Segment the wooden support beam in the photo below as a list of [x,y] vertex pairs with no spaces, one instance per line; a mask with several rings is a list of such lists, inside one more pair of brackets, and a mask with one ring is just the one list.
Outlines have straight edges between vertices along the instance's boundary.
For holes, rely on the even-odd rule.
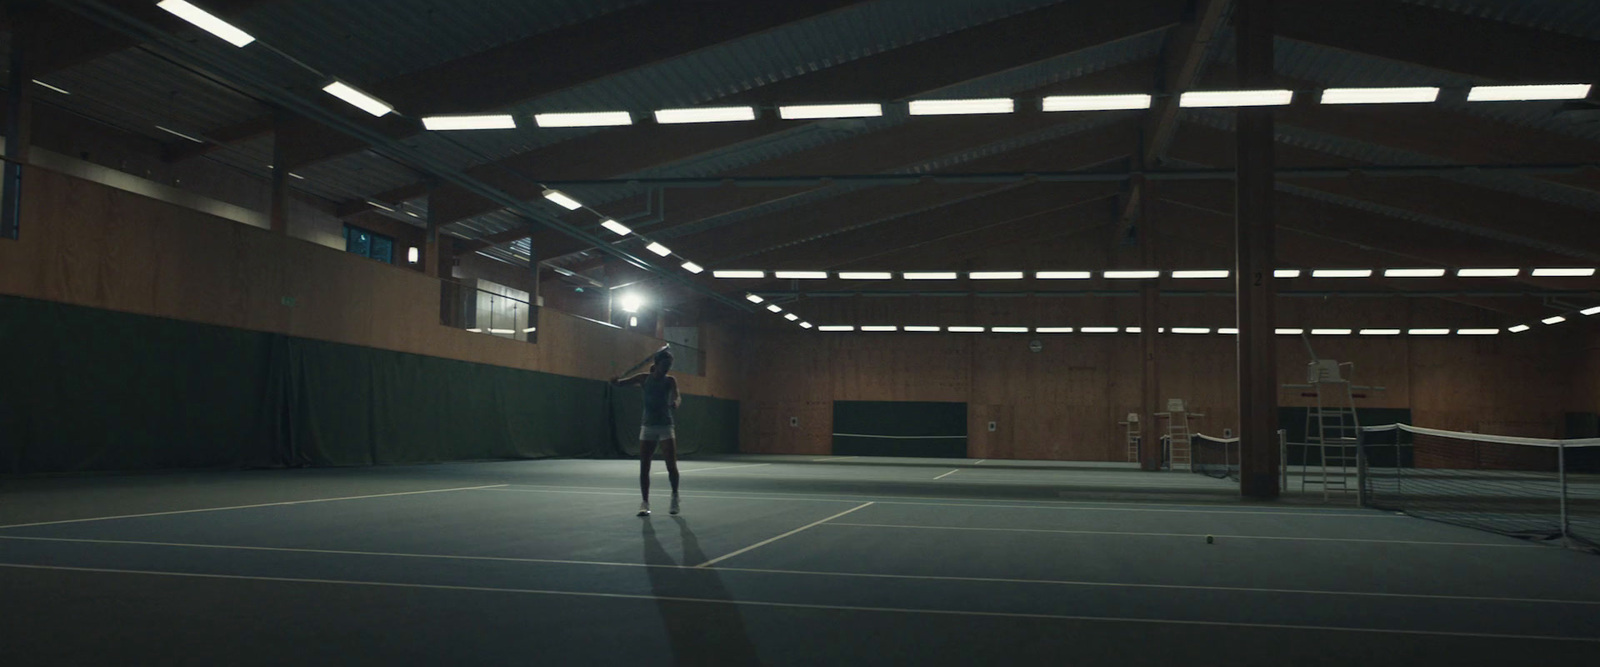
[[[1278,429],[1278,383],[1275,334],[1275,240],[1274,199],[1275,193],[1273,112],[1270,108],[1238,109],[1235,246],[1236,258],[1235,270],[1238,341],[1238,379],[1241,450],[1240,486],[1243,497],[1269,500],[1279,497],[1279,467],[1281,462],[1276,433]],[[1237,12],[1237,60],[1240,86],[1265,88],[1273,85],[1273,0],[1239,0]]]

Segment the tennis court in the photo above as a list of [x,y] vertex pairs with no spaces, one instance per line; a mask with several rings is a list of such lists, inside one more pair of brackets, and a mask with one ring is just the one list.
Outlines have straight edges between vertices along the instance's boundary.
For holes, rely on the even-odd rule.
[[[170,664],[420,664],[536,661],[545,664],[1194,664],[1404,664],[1419,660],[1577,660],[1596,651],[1600,590],[1593,555],[1385,512],[1340,505],[1241,502],[1233,483],[1198,475],[966,461],[732,456],[684,462],[684,512],[636,519],[637,465],[627,461],[560,460],[355,469],[198,473],[113,478],[25,479],[6,491],[0,541],[4,642],[19,664],[165,663]],[[1074,500],[1078,491],[1120,489],[1119,500]]]

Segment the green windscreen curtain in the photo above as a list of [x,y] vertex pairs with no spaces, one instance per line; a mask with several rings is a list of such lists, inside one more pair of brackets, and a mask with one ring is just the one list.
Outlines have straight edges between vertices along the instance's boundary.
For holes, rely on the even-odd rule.
[[[605,382],[13,297],[0,298],[0,473],[16,473],[280,466],[341,466],[516,458],[617,456],[636,446],[638,406],[618,406]],[[685,395],[679,428],[683,454],[737,451],[738,402]],[[631,415],[633,433],[617,430]]]
[[857,456],[890,456],[952,458],[965,458],[967,454],[967,404],[954,402],[835,401],[833,405],[833,454]]

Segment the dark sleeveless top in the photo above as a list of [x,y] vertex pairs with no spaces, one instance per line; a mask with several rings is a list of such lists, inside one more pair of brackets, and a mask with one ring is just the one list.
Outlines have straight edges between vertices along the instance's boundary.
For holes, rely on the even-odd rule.
[[672,382],[669,375],[657,378],[652,375],[647,377],[642,384],[643,390],[643,413],[642,424],[648,426],[664,426],[673,425],[673,417],[670,405],[670,397]]

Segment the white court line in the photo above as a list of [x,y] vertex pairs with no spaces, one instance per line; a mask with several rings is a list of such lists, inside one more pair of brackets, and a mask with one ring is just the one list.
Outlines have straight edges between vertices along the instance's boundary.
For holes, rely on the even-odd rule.
[[[703,472],[715,470],[721,470],[737,468],[743,468],[767,466],[773,464],[767,463],[761,464],[749,464],[730,466],[726,466],[707,468],[700,468],[682,469],[679,471],[683,473],[696,472]],[[664,470],[653,474],[668,474],[669,471]]]
[[938,480],[948,476],[954,474],[960,470],[958,469],[954,470],[951,470],[948,472],[938,476],[933,479]]
[[1501,544],[1496,543],[1396,540],[1369,538],[1347,538],[1235,535],[1191,533],[1112,531],[976,527],[858,523],[838,522],[829,526],[843,526],[932,530],[943,530],[1094,535],[1115,535],[1196,538],[1207,537],[1260,540],[1370,543],[1502,548],[1539,549],[1550,548],[1541,545],[1521,543]]
[[858,456],[846,456],[844,457],[836,457],[820,458],[810,459],[813,461],[836,461],[852,459],[859,458]]
[[[1174,584],[1152,584],[1016,578],[893,574],[730,567],[718,567],[717,572],[881,579],[1067,586],[1113,588],[1214,591],[1229,592],[1394,598],[1406,598],[1600,606],[1600,600],[1585,600],[1550,598],[1524,598],[1438,594],[1262,588]],[[429,554],[277,547],[222,545],[147,541],[19,536],[0,536],[0,540],[108,544],[231,550],[428,559],[633,568],[694,569],[698,566],[558,559]]]
[[[1136,512],[1292,516],[1312,516],[1321,518],[1394,519],[1411,519],[1405,515],[1372,511],[1359,513],[1345,510],[1310,511],[1270,511],[1150,508],[1109,503],[1085,504],[1067,504],[1075,501],[1056,502],[1049,504],[1027,505],[981,503],[919,502],[923,500],[937,501],[945,499],[934,497],[895,496],[877,496],[869,494],[856,494],[843,498],[819,498],[805,494],[747,494],[736,496],[702,495],[719,493],[730,494],[737,492],[701,491],[694,495],[705,498],[734,497],[745,499],[810,500],[833,502],[853,502],[863,499],[873,499],[877,504],[894,505],[947,507],[981,507],[985,508]],[[497,491],[520,492],[579,493],[575,489],[609,491],[623,495],[637,495],[612,487],[584,487],[521,485],[497,485],[508,487],[487,489]]]
[[763,541],[696,565],[697,569],[711,566],[716,563],[750,551],[824,523],[872,505],[872,502],[867,502],[850,509]]
[[215,574],[56,566],[0,564],[0,567],[43,570],[182,577],[208,579],[266,581],[336,585],[485,592],[658,601],[666,601],[782,608],[1009,618],[1116,623],[1225,627],[1458,637],[1494,639],[1523,639],[1593,643],[1600,643],[1600,638],[1420,630],[1190,620],[1046,614],[1038,613],[924,609],[754,601],[615,593],[585,592],[431,584]]
[[303,500],[220,507],[110,516],[40,522],[22,524],[2,525],[0,529],[16,528],[121,519],[205,512],[312,503],[435,493],[470,490],[492,489],[508,486],[507,484],[490,485],[380,494]]

